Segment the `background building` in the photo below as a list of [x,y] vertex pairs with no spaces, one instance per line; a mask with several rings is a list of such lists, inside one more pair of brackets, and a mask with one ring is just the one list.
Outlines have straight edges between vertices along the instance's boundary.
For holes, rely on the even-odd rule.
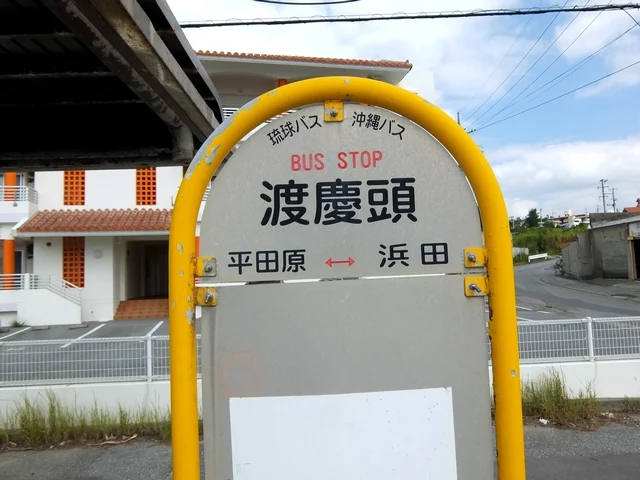
[[[172,208],[184,171],[183,166],[111,170],[39,171],[34,174],[8,173],[3,174],[0,208],[0,233],[2,237],[2,289],[0,293],[0,324],[5,325],[17,321],[28,325],[45,324],[66,324],[117,319],[168,317],[168,238]],[[412,69],[410,62],[356,60],[208,52],[198,52],[198,56],[220,94],[226,118],[252,99],[278,86],[313,77],[339,75],[370,78],[398,85]]]

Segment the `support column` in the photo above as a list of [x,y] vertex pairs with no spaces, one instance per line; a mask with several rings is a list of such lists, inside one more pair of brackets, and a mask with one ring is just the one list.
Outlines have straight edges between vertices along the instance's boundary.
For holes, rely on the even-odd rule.
[[15,275],[15,240],[11,239],[3,239],[3,269],[2,273],[4,275],[2,283],[5,290],[13,290],[15,283],[14,276],[5,276],[7,275]]
[[16,197],[17,177],[17,172],[4,172],[4,201],[14,201]]

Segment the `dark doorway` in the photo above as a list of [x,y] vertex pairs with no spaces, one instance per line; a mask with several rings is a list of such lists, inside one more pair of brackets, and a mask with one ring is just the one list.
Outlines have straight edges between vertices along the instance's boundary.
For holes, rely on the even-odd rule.
[[635,270],[635,278],[633,279],[637,280],[640,279],[640,239],[637,239],[632,241],[633,245],[634,260]]
[[168,241],[130,241],[127,245],[127,278],[126,299],[133,299],[168,298]]

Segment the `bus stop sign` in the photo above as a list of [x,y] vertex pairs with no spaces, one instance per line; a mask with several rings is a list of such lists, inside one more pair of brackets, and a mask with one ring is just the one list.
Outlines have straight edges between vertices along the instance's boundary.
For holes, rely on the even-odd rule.
[[440,480],[494,480],[494,470],[484,289],[482,281],[485,273],[483,264],[465,262],[465,250],[482,248],[483,238],[477,202],[463,171],[446,149],[427,131],[403,117],[381,108],[337,101],[334,105],[309,105],[267,124],[246,139],[216,176],[203,213],[200,231],[201,256],[215,258],[216,307],[202,309],[203,409],[206,480],[366,478],[370,480],[397,478],[436,478]]

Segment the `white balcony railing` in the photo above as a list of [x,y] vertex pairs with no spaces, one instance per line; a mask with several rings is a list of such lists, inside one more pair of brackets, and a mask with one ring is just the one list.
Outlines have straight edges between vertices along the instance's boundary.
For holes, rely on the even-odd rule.
[[38,192],[34,188],[26,186],[0,186],[0,201],[17,203],[18,202],[29,202],[34,204],[38,204]]
[[82,289],[74,285],[55,275],[19,274],[0,274],[0,290],[23,290],[46,289],[59,296],[68,300],[77,305],[81,305],[81,295]]

